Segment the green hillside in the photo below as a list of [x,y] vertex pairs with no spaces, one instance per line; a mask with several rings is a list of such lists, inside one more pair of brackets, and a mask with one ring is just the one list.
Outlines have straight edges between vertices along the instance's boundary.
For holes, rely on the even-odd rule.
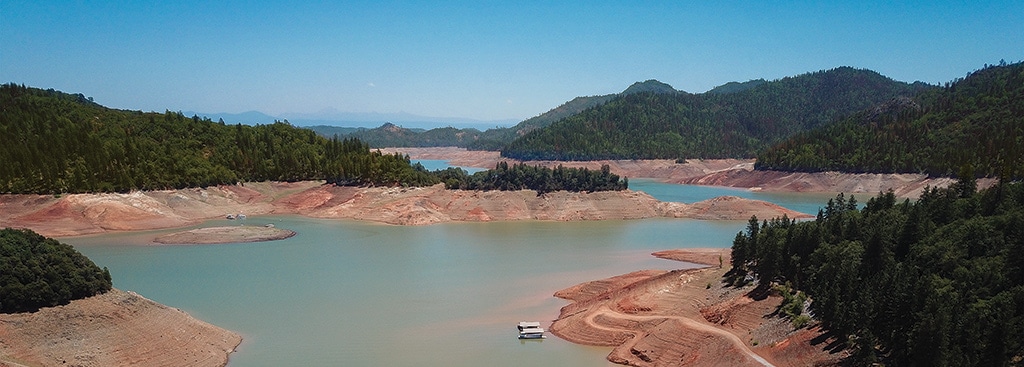
[[901,95],[913,95],[931,87],[920,83],[910,84],[894,81],[873,71],[843,67],[762,83],[755,81],[726,87],[713,93],[696,94],[678,93],[669,94],[643,93],[625,95],[557,122],[546,128],[530,132],[512,142],[501,151],[504,156],[519,159],[569,160],[754,157],[758,151],[797,132],[823,125]]
[[327,126],[314,126],[308,128],[325,137],[331,137],[336,134],[341,137],[352,137],[368,143],[372,147],[429,147],[452,146],[463,147],[472,150],[499,150],[520,136],[532,131],[548,126],[557,121],[605,103],[617,97],[637,93],[657,93],[674,94],[679,92],[667,84],[654,80],[649,80],[642,82],[636,82],[620,93],[594,96],[577,97],[540,115],[527,119],[512,127],[489,129],[485,131],[470,128],[462,129],[447,127],[427,130],[403,128],[390,123],[372,129],[362,128],[343,128]]
[[835,347],[852,347],[852,358],[842,365],[859,366],[1019,366],[1024,360],[1024,183],[1002,183],[978,193],[973,177],[945,188],[925,190],[919,200],[898,202],[892,191],[869,200],[860,210],[854,197],[831,199],[814,221],[798,222],[784,218],[761,222],[752,217],[745,232],[738,233],[732,247],[732,280],[742,282],[751,274],[765,291],[772,285],[782,293],[784,301],[777,312],[791,318],[796,328],[808,324],[804,300],[810,299],[808,310],[836,340]]
[[756,168],[791,171],[898,172],[923,173],[938,176],[950,176],[973,171],[976,176],[1024,178],[1024,62],[1008,65],[1004,63],[979,70],[937,89],[909,98],[896,99],[848,118],[839,123],[799,134],[771,147],[758,156]]
[[18,230],[7,228],[0,230],[0,312],[4,313],[34,311],[40,308],[66,304],[72,300],[83,298],[108,291],[113,286],[108,269],[97,267],[93,262],[69,245],[42,236],[29,230]]
[[[540,193],[559,190],[580,191],[622,190],[629,184],[605,169],[600,172],[570,169],[551,170],[525,166],[486,171],[471,175],[460,169],[429,172],[419,165],[411,165],[408,157],[400,154],[387,155],[369,149],[369,145],[357,139],[323,138],[311,130],[294,127],[285,122],[257,126],[227,125],[194,116],[189,118],[175,112],[153,113],[108,109],[81,95],[9,84],[0,86],[0,145],[0,163],[0,193],[25,193],[50,194],[186,188],[250,181],[280,181],[321,180],[340,185],[424,186],[445,182],[452,188],[479,190],[508,190],[533,189]],[[455,128],[424,132],[428,138],[458,133]],[[402,133],[398,126],[386,125],[379,129]]]
[[459,129],[452,127],[437,128],[428,130],[404,128],[391,123],[385,123],[378,128],[345,128],[330,126],[312,126],[307,128],[322,136],[329,137],[336,135],[341,137],[356,138],[374,148],[395,147],[436,147],[455,146],[464,147],[480,138],[481,132],[476,129],[469,128],[465,129]]
[[249,181],[279,180],[284,181],[319,179],[342,184],[365,185],[421,185],[438,183],[436,178],[410,165],[407,157],[371,152],[366,144],[356,140],[331,140],[320,137],[311,131],[282,123],[255,126],[227,125],[196,117],[189,118],[174,112],[161,113],[117,110],[104,107],[81,95],[7,84],[0,88],[0,163],[0,193],[59,193],[100,192],[193,187]]
[[737,82],[730,82],[714,88],[706,92],[709,94],[728,94],[740,92],[751,89],[768,82],[763,79],[755,79],[743,83]]
[[588,108],[603,104],[617,96],[615,93],[606,95],[577,97],[557,107],[539,115],[523,121],[512,127],[506,128],[490,129],[480,134],[478,139],[465,147],[471,150],[488,150],[495,151],[500,150],[507,144],[528,132],[548,126],[557,121],[580,112]]

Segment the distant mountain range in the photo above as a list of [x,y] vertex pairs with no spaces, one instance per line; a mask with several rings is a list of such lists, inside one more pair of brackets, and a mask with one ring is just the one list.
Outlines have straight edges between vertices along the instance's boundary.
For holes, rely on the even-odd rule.
[[307,127],[324,136],[356,137],[374,147],[422,147],[455,146],[478,150],[499,150],[512,141],[534,130],[546,127],[557,121],[577,114],[585,110],[599,106],[616,98],[637,93],[673,94],[686,93],[677,90],[668,84],[655,80],[649,80],[642,82],[637,82],[627,87],[622,93],[577,97],[537,116],[525,120],[511,127],[494,128],[481,131],[474,127],[459,129],[452,126],[430,129],[400,126],[388,122],[376,128],[341,128],[324,124]]
[[475,128],[459,129],[448,127],[427,130],[391,124],[375,128],[341,129],[329,126],[309,126],[326,137],[334,135],[356,137],[375,147],[410,146],[416,147],[457,146],[475,150],[498,150],[510,158],[580,160],[596,159],[754,157],[759,150],[794,133],[825,124],[898,96],[912,96],[922,90],[935,87],[919,82],[913,84],[895,81],[870,70],[841,67],[770,81],[761,79],[723,84],[704,93],[694,94],[680,91],[665,83],[655,80],[636,82],[617,94],[578,97],[548,111],[507,128],[498,128],[481,131]]
[[214,113],[190,111],[183,111],[182,115],[206,117],[214,121],[222,120],[228,124],[243,124],[247,125],[266,124],[286,120],[294,126],[331,126],[353,128],[370,128],[379,126],[385,123],[391,123],[413,128],[427,129],[441,127],[480,128],[484,129],[514,125],[519,120],[479,120],[463,118],[448,118],[420,116],[402,112],[396,113],[383,113],[371,112],[367,113],[351,112],[344,112],[332,109],[327,109],[314,113],[286,113],[279,116],[274,116],[258,111],[251,111],[239,113]]

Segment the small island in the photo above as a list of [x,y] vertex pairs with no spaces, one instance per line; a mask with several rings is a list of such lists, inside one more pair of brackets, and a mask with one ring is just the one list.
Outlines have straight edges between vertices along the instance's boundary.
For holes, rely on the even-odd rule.
[[224,226],[216,227],[201,228],[164,235],[158,237],[153,241],[160,244],[216,244],[273,241],[289,238],[295,235],[294,231],[267,226]]

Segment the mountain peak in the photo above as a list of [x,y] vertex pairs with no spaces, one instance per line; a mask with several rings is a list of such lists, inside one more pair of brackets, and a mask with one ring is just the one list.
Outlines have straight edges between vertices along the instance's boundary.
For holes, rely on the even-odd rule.
[[401,131],[404,130],[404,129],[390,122],[387,122],[383,124],[376,130],[381,130],[393,133],[396,133]]
[[670,85],[654,79],[650,79],[643,82],[635,82],[620,94],[624,95],[647,92],[652,92],[658,94],[674,94],[679,92]]
[[716,87],[708,91],[709,94],[728,94],[741,92],[758,86],[767,83],[767,81],[763,79],[754,79],[746,82],[730,82]]

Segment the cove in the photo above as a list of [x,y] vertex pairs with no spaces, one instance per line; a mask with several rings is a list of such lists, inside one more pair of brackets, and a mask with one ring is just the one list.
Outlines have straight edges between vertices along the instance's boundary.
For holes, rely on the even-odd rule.
[[[727,247],[746,222],[654,219],[632,221],[455,223],[410,227],[354,221],[322,220],[291,216],[266,216],[247,219],[242,225],[272,224],[298,232],[293,238],[274,242],[192,246],[150,246],[145,239],[182,229],[138,233],[127,233],[64,239],[98,264],[109,268],[117,288],[134,291],[163,304],[182,309],[200,319],[242,334],[245,339],[231,359],[230,366],[324,365],[377,366],[521,366],[604,366],[608,348],[577,346],[552,336],[542,341],[519,341],[514,325],[520,321],[550,322],[566,302],[550,296],[556,291],[579,283],[642,269],[679,269],[689,264],[657,259],[648,254],[659,250],[690,247]],[[666,191],[657,195],[687,195],[688,186],[652,183],[654,188]],[[214,220],[200,226],[241,225],[238,221]]]

